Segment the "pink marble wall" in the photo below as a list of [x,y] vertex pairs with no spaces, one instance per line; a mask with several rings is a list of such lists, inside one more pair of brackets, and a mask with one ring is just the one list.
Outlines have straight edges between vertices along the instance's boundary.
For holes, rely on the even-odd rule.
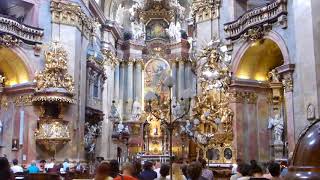
[[246,120],[244,121],[246,125],[247,133],[246,143],[248,148],[247,150],[248,156],[247,156],[249,160],[257,160],[258,156],[258,150],[261,149],[257,146],[258,142],[258,135],[257,120],[256,103],[254,102],[250,103],[249,102],[246,106]]
[[230,103],[230,108],[233,110],[234,114],[233,128],[234,136],[233,146],[235,147],[235,150],[237,154],[237,158],[245,159],[245,152],[244,137],[244,133],[245,129],[243,124],[244,118],[243,104],[242,103],[232,102],[234,103]]

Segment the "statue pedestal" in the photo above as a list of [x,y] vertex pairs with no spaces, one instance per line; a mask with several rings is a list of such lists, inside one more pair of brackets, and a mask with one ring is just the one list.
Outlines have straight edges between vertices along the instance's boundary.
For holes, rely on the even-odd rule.
[[285,159],[284,158],[284,152],[283,154],[284,145],[280,143],[276,143],[272,145],[271,146],[273,150],[273,155],[275,160]]

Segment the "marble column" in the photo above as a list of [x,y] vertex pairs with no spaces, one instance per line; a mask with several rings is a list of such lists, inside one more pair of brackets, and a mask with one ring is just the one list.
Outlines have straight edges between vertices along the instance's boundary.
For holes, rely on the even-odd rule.
[[172,72],[171,72],[172,74],[171,75],[174,81],[174,84],[172,88],[172,95],[173,97],[177,97],[177,82],[178,84],[177,77],[177,73],[176,60],[172,60],[171,63]]
[[114,76],[114,92],[113,101],[114,99],[117,103],[119,99],[119,86],[120,82],[119,84],[120,78],[120,71],[119,64],[117,64],[115,65]]
[[179,62],[178,78],[178,98],[180,99],[182,97],[182,93],[184,90],[184,68],[185,70],[184,63],[185,63],[182,58]]
[[143,91],[142,86],[142,65],[143,61],[142,60],[138,60],[137,62],[136,60],[135,67],[135,100],[139,101],[141,104],[142,98],[142,89]]
[[122,116],[124,108],[123,101],[124,103],[124,96],[125,80],[125,64],[126,63],[122,62],[120,64],[120,77],[119,75],[120,79],[119,92],[119,112],[121,116]]
[[257,100],[257,94],[254,92],[247,92],[243,95],[245,96],[245,100],[247,104],[247,109],[246,107],[247,112],[246,115],[247,125],[246,130],[247,128],[247,137],[246,146],[248,154],[247,153],[248,160],[251,159],[257,159],[258,157],[258,151],[259,147],[257,146],[258,142],[258,135],[257,112],[256,104]]
[[289,73],[285,73],[283,76],[284,96],[285,105],[286,109],[287,127],[287,134],[288,148],[288,152],[290,153],[294,151],[295,143],[295,128],[294,113],[293,94],[293,81],[292,74],[290,71]]
[[126,103],[127,107],[126,108],[127,113],[130,114],[132,109],[133,93],[133,64],[134,60],[133,59],[129,59],[128,63],[128,67],[127,82],[127,102],[129,103]]
[[184,78],[185,89],[191,89],[192,87],[192,82],[191,84],[192,80],[191,63],[189,60],[187,63],[186,61],[185,68],[185,80]]
[[230,94],[230,107],[234,113],[233,122],[233,135],[234,133],[233,142],[233,146],[236,153],[236,155],[235,153],[236,158],[244,159],[245,157],[245,151],[244,149],[246,148],[244,144],[245,142],[244,136],[245,136],[244,132],[246,128],[244,126],[244,100],[243,94],[237,90],[232,90]]

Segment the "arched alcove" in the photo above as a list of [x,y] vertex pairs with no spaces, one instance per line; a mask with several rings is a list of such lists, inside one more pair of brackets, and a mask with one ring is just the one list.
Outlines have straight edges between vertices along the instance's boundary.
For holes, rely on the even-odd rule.
[[277,67],[282,65],[284,63],[284,59],[281,51],[278,45],[273,41],[269,39],[263,39],[263,40],[253,43],[247,48],[241,59],[235,72],[235,77],[239,79],[247,79],[261,81],[266,81],[268,76],[268,72]]
[[5,86],[10,86],[23,83],[29,82],[30,80],[28,69],[21,58],[13,51],[11,49],[7,48],[0,48],[0,74],[1,72],[4,77],[5,75]]

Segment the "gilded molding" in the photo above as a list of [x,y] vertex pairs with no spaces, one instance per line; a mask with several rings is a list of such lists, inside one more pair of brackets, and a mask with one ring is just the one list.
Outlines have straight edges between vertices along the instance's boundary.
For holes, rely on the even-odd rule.
[[1,109],[5,109],[3,110],[7,111],[9,103],[8,98],[7,96],[3,95],[1,97]]
[[86,37],[89,37],[94,31],[95,27],[95,21],[91,18],[85,14],[81,8],[81,6],[75,3],[67,2],[63,2],[56,0],[52,0],[51,3],[50,9],[52,14],[52,21],[53,23],[70,25],[75,26],[81,31],[83,32]]
[[215,19],[219,17],[219,11],[221,0],[194,0],[192,4],[192,15],[196,23],[197,22],[206,21],[206,20]]
[[[3,15],[0,15],[0,32],[2,32],[5,34],[11,34],[8,36],[14,37],[14,39],[19,39],[19,41],[22,41],[28,44],[41,44],[42,39],[44,32],[44,30],[39,28],[28,26],[27,26],[12,19]],[[0,39],[0,44],[2,44],[1,41],[4,41]]]
[[279,23],[283,28],[287,28],[287,0],[276,0],[271,3],[264,6],[258,7],[246,12],[242,15],[236,20],[225,24],[224,29],[226,33],[226,39],[233,41],[237,40],[243,36],[243,34],[251,35],[254,40],[262,35],[260,30],[256,29],[256,27],[261,27],[261,29],[272,28],[272,24]]
[[29,94],[25,95],[23,95],[14,97],[13,101],[16,106],[27,106],[25,105],[29,106],[32,105],[32,101],[33,95]]
[[3,34],[5,35],[1,35],[0,38],[0,48],[1,46],[5,47],[10,48],[17,46],[21,46],[20,45],[22,41],[19,39],[13,36],[8,34]]
[[237,91],[232,91],[228,93],[229,97],[229,102],[232,103],[244,103],[245,98],[243,92]]
[[293,92],[293,81],[292,74],[288,73],[290,74],[287,74],[283,75],[283,78],[282,83],[284,87],[284,91],[287,92]]
[[257,102],[257,98],[258,98],[257,94],[253,92],[245,92],[243,93],[245,101],[249,104],[255,104]]
[[35,78],[36,84],[36,89],[35,87],[36,92],[33,101],[50,101],[65,102],[69,103],[73,101],[74,85],[73,77],[68,73],[67,61],[68,61],[67,57],[67,53],[60,43],[56,42],[52,42],[48,49],[45,53],[45,66],[44,70],[36,74]]
[[103,48],[102,53],[104,56],[106,60],[104,62],[106,65],[114,67],[120,63],[120,61],[116,56],[111,50],[104,49]]
[[252,41],[254,42],[259,40],[262,39],[265,34],[266,31],[261,27],[259,26],[251,28],[249,30],[242,35],[242,38],[248,41]]

